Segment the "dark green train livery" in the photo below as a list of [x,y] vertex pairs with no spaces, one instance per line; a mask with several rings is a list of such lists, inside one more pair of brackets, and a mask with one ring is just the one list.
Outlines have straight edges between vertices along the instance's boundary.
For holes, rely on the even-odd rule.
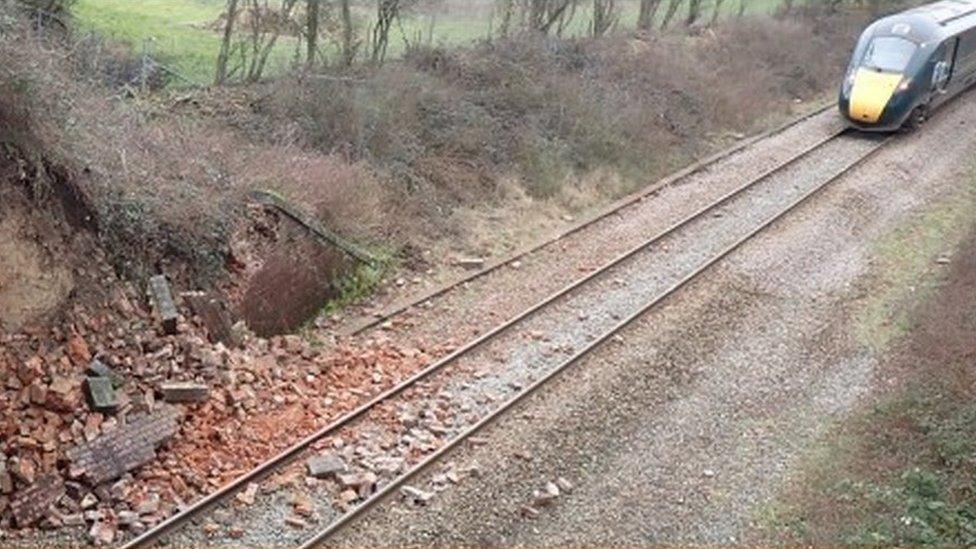
[[851,125],[864,130],[891,131],[907,126],[915,127],[924,121],[930,111],[976,83],[976,0],[944,0],[877,20],[865,30],[858,42],[840,92],[839,108]]

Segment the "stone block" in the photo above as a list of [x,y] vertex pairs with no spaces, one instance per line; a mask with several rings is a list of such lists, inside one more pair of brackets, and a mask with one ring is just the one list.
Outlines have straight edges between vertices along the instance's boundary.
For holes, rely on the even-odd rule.
[[164,275],[156,275],[151,278],[149,284],[149,289],[155,313],[167,335],[173,335],[177,333],[178,311],[173,298],[169,283]]

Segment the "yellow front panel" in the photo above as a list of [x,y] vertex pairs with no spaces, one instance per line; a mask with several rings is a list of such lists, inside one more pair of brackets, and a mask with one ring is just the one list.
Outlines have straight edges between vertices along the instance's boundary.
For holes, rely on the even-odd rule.
[[857,121],[869,123],[876,123],[880,118],[885,107],[902,79],[902,75],[898,74],[883,73],[867,69],[858,69],[851,94],[850,107],[850,117]]

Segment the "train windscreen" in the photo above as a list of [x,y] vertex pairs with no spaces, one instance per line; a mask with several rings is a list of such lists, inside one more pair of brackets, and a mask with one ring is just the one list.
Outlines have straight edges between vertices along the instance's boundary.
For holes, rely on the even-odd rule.
[[876,37],[871,42],[865,53],[861,66],[885,72],[901,72],[906,69],[918,47],[915,43],[901,37]]

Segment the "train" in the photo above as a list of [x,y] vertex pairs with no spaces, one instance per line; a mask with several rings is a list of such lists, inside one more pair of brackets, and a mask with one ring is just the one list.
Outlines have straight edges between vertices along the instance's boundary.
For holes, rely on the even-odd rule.
[[840,91],[839,109],[850,125],[860,130],[888,132],[904,129],[915,129],[927,119],[932,111],[976,83],[976,0],[942,0],[879,19],[864,30],[856,45]]

